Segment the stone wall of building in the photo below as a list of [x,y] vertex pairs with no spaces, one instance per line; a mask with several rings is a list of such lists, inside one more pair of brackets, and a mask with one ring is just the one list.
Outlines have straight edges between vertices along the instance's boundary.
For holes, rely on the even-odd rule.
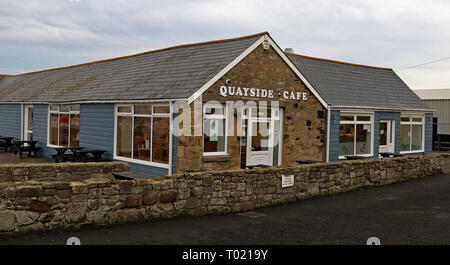
[[55,180],[76,181],[95,178],[104,179],[113,179],[112,172],[128,172],[129,168],[128,163],[122,162],[101,162],[97,163],[45,163],[23,164],[0,164],[0,183],[5,182],[37,181],[51,181]]
[[[202,102],[215,101],[225,104],[226,101],[266,101],[270,107],[270,100],[280,101],[280,106],[283,110],[282,166],[295,165],[297,160],[306,160],[325,161],[326,125],[326,111],[319,101],[271,46],[267,51],[259,46],[202,94]],[[178,136],[177,170],[178,174],[189,170],[210,170],[240,168],[241,161],[240,138],[236,134],[227,138],[227,155],[216,157],[203,157],[203,136]],[[224,85],[238,87],[273,89],[275,95],[273,99],[241,96],[230,96],[224,97],[220,95],[220,87]],[[306,93],[308,100],[290,100],[277,96],[284,91]],[[230,80],[232,84],[227,84],[225,80]],[[194,125],[194,118],[190,124]],[[193,113],[193,106],[190,107]]]
[[[384,159],[373,159],[260,169],[217,171],[181,174],[157,179],[128,181],[94,179],[74,182],[66,181],[36,181],[5,183],[0,183],[0,234],[8,235],[34,231],[42,231],[54,229],[72,229],[87,225],[107,225],[145,221],[161,218],[247,211],[252,209],[320,196],[340,193],[367,187],[384,185],[442,173],[444,159],[442,154],[421,156],[412,156]],[[281,188],[282,175],[293,175],[295,180],[293,187]]]

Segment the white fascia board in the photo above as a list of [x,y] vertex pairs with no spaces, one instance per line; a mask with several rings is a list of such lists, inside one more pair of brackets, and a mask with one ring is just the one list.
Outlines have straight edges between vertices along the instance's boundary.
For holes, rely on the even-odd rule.
[[22,102],[18,101],[14,102],[0,102],[0,105],[15,104],[27,104],[31,105],[36,104],[43,104],[48,105],[46,104],[55,105],[63,105],[84,104],[122,104],[143,103],[147,103],[168,102],[185,101],[188,99],[186,98],[179,98],[177,99],[156,99],[150,100],[152,99],[144,100],[99,100],[83,101],[79,101],[57,102]]
[[300,72],[298,69],[292,62],[278,46],[269,35],[265,35],[270,44],[280,56],[288,65],[307,87],[319,101],[326,109],[328,108],[328,104],[326,102],[313,87],[308,81]]
[[218,73],[206,83],[198,90],[192,95],[188,98],[188,105],[190,104],[199,97],[218,80],[222,77],[228,72],[242,60],[257,47],[265,40],[265,35],[260,37],[257,41],[248,48],[237,57],[229,64]]
[[433,112],[436,110],[428,109],[415,109],[395,108],[387,108],[377,107],[357,106],[330,106],[332,110],[345,110],[343,111],[352,110],[364,110],[383,111],[395,111],[399,112],[404,111],[408,111],[427,112]]

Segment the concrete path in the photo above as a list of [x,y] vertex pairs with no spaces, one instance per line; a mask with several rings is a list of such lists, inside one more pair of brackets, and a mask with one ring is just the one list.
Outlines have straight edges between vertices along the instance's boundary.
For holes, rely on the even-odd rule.
[[413,181],[328,197],[322,197],[281,206],[259,209],[254,213],[244,215],[232,214],[220,216],[206,216],[157,221],[144,224],[129,225],[100,229],[89,229],[76,232],[54,233],[8,239],[0,239],[0,244],[65,244],[67,238],[74,236],[80,238],[82,244],[281,244],[365,244],[368,237],[379,237],[382,244],[450,244],[450,174],[446,174]]

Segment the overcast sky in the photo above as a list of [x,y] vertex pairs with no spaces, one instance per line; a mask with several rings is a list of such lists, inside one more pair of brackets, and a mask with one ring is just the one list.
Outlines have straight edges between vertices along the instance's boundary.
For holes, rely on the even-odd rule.
[[403,68],[450,57],[450,0],[427,1],[421,0],[371,0],[329,0],[313,1],[237,0],[233,1],[221,0],[162,1],[138,0],[0,0],[0,73],[16,74],[114,57],[181,44],[242,36],[267,31],[282,48],[291,47],[295,53],[356,63],[394,68],[411,88],[450,88],[450,59],[402,71]]

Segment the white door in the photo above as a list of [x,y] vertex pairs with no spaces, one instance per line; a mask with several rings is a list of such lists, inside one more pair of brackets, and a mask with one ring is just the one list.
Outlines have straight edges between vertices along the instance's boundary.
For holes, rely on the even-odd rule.
[[33,140],[33,136],[32,138],[33,132],[33,106],[31,105],[27,105],[25,106],[24,119],[24,134],[23,138],[25,141],[29,141]]
[[395,149],[395,131],[394,129],[395,125],[394,120],[382,120],[384,121],[380,121],[379,140],[379,152],[381,153],[385,152],[394,153]]
[[247,158],[246,165],[249,166],[263,165],[272,166],[272,148],[270,143],[272,140],[273,134],[272,132],[273,128],[271,119],[252,119],[250,118],[248,122],[247,147]]

